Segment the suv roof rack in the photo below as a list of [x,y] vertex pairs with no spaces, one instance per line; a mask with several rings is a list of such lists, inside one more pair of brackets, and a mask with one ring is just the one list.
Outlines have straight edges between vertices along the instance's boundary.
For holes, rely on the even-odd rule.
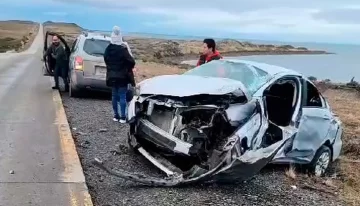
[[110,34],[106,32],[93,30],[92,32],[92,30],[89,30],[81,32],[86,36],[84,37],[93,36],[100,36],[104,37],[104,38],[112,36]]

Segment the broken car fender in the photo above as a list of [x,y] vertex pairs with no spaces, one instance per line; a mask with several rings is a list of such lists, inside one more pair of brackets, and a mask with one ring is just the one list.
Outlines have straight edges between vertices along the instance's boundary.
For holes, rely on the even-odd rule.
[[214,178],[216,181],[225,182],[239,181],[243,181],[247,180],[255,175],[269,163],[289,139],[284,139],[267,147],[256,150],[249,150],[245,152],[242,156],[236,158],[229,164],[219,170],[215,173]]

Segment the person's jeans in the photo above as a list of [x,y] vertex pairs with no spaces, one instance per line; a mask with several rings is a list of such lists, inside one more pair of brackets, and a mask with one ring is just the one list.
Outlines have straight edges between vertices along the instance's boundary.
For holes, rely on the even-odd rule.
[[68,82],[67,75],[63,70],[64,70],[66,69],[62,69],[58,67],[56,67],[54,73],[54,75],[55,87],[59,88],[59,75],[62,78],[65,86],[65,89],[68,90],[69,86]]
[[[112,87],[112,103],[114,114],[114,118],[119,119],[126,119],[126,110],[127,104],[126,99],[126,95],[128,88],[126,87],[119,87],[116,86]],[[118,106],[120,105],[120,115],[118,111]]]

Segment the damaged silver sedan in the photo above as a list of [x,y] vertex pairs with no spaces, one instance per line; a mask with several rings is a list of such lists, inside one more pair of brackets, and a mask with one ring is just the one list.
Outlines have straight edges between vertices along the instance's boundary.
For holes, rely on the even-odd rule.
[[340,120],[332,113],[329,104],[316,88],[311,81],[295,71],[276,66],[249,61],[224,59],[210,62],[188,71],[181,75],[164,75],[145,80],[140,83],[135,96],[128,107],[128,119],[130,123],[129,144],[132,148],[141,154],[166,174],[166,178],[156,178],[139,175],[120,170],[115,171],[110,169],[99,159],[95,163],[111,174],[126,179],[152,185],[174,186],[202,181],[243,181],[253,176],[269,163],[292,163],[306,166],[311,173],[318,176],[323,176],[331,163],[339,157],[342,145],[342,128]]

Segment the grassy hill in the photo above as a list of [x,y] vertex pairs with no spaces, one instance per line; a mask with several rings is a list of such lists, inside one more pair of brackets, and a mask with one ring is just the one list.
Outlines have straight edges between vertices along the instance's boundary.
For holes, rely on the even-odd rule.
[[68,43],[72,43],[75,39],[81,32],[85,30],[85,29],[74,23],[58,22],[47,21],[43,23],[44,28],[44,32],[49,31],[55,32],[59,34],[64,37],[65,37],[65,39]]
[[27,48],[30,46],[38,31],[39,26],[40,25],[36,23],[31,21],[11,20],[7,21],[0,21],[0,53],[10,51],[21,51]]

